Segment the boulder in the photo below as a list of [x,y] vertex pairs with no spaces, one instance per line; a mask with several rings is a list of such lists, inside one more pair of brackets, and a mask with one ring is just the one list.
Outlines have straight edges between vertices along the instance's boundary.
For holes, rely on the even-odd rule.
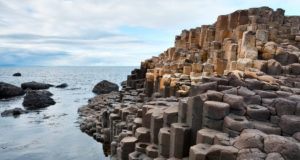
[[19,115],[24,113],[28,113],[28,111],[26,111],[20,108],[13,108],[15,109],[11,109],[3,111],[1,114],[2,117],[11,116],[15,116],[13,117],[19,116]]
[[208,150],[206,155],[207,159],[211,160],[220,159],[229,160],[233,160],[237,158],[238,153],[238,149],[234,148],[236,147],[230,146],[214,145],[212,145]]
[[18,73],[14,73],[13,76],[17,76],[17,77],[21,76],[21,73],[17,72]]
[[0,98],[6,98],[22,95],[25,93],[22,88],[3,82],[0,82]]
[[248,105],[247,107],[247,111],[246,113],[251,119],[265,121],[269,119],[270,115],[270,111],[265,107],[258,105]]
[[284,160],[284,158],[280,155],[282,154],[276,153],[269,153],[266,158],[265,160]]
[[281,154],[284,159],[289,160],[293,160],[300,159],[300,149],[296,143],[284,137],[276,135],[267,135],[264,139],[264,151],[267,153],[271,153],[276,152]]
[[279,124],[283,132],[289,134],[289,135],[293,135],[295,133],[300,131],[300,116],[292,115],[284,115],[280,117],[280,122]]
[[225,94],[223,98],[223,100],[224,102],[229,104],[231,109],[231,113],[232,112],[239,115],[244,115],[246,111],[246,105],[244,101],[244,98],[241,96],[239,96],[231,94]]
[[97,94],[99,95],[100,94],[107,94],[114,91],[118,91],[119,89],[118,85],[114,83],[110,82],[106,80],[104,80],[95,85],[92,91]]
[[225,117],[224,121],[224,125],[225,127],[235,131],[240,132],[244,130],[245,129],[249,129],[253,128],[252,124],[248,121],[246,117],[242,116],[235,115],[233,114],[229,114],[229,115]]
[[65,88],[69,85],[67,83],[63,83],[61,84],[56,86],[56,88]]
[[275,53],[276,53],[277,45],[275,42],[268,42],[264,45],[262,57],[264,59],[270,59],[274,57]]
[[25,89],[23,90],[27,89],[36,90],[43,89],[47,89],[53,86],[54,85],[49,84],[41,83],[33,81],[32,82],[28,82],[24,83],[21,84],[22,89]]
[[44,108],[55,104],[55,102],[51,97],[52,95],[53,94],[48,91],[43,91],[31,90],[27,92],[24,98],[23,105],[24,106],[28,109],[35,109]]
[[259,149],[255,148],[251,148],[249,149],[243,149],[239,150],[237,158],[237,160],[264,160],[266,158],[266,154],[260,151]]
[[300,75],[300,63],[295,63],[291,65],[291,73],[295,75]]
[[282,67],[280,63],[273,59],[269,59],[271,60],[268,60],[267,65],[267,74],[274,75],[276,75],[281,74],[282,70]]
[[258,134],[255,132],[243,132],[237,139],[235,143],[234,142],[234,147],[238,148],[239,150],[243,149],[252,148],[256,148],[263,149],[263,140],[264,140],[262,135]]

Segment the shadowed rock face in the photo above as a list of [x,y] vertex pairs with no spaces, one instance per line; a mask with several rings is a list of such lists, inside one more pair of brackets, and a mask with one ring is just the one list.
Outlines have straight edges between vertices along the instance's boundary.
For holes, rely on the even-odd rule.
[[55,104],[55,102],[51,97],[52,95],[53,94],[48,91],[42,91],[30,90],[29,92],[28,90],[24,98],[23,105],[25,108],[30,110],[35,109],[44,108]]
[[23,89],[19,87],[3,82],[0,82],[0,98],[6,98],[22,95],[25,93]]
[[31,82],[22,83],[21,86],[24,90],[27,89],[36,90],[43,89],[47,89],[53,86],[54,85],[49,84],[41,83],[33,81]]
[[118,91],[119,89],[118,85],[114,83],[104,80],[100,82],[94,86],[93,91],[95,93],[99,95],[100,94],[107,94],[114,91]]
[[[87,117],[80,124],[81,129],[99,141],[111,144],[111,159],[137,159],[141,156],[145,159],[187,159],[191,160],[210,159],[244,160],[251,159],[263,160],[276,159],[285,159],[289,160],[300,159],[300,72],[300,16],[285,16],[282,9],[275,10],[265,7],[235,11],[231,14],[219,16],[216,23],[182,31],[180,35],[175,37],[175,46],[158,55],[144,61],[139,69],[133,70],[122,87],[120,92],[97,96],[90,101],[88,105],[79,109],[79,113]],[[125,137],[134,137],[139,141],[123,141]],[[141,135],[148,137],[143,139]]]

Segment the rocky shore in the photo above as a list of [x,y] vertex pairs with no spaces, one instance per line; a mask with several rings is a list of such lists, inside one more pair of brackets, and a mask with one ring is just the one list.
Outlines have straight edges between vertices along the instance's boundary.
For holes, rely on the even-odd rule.
[[273,10],[267,7],[239,10],[227,15],[221,15],[213,25],[206,25],[190,30],[183,30],[181,35],[175,37],[175,46],[162,53],[157,57],[153,57],[141,63],[141,67],[132,71],[126,82],[122,83],[122,91],[99,95],[89,100],[89,104],[78,110],[81,118],[80,129],[109,147],[108,153],[112,159],[126,160],[153,159],[159,160],[168,159],[213,160],[245,160],[249,159],[266,160],[293,160],[300,159],[300,35],[300,16],[285,16],[282,9]]

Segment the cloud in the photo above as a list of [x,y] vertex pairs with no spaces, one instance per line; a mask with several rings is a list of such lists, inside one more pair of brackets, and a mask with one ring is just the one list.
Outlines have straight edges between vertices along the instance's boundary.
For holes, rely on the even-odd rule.
[[0,55],[2,58],[0,65],[10,64],[17,65],[131,65],[139,65],[140,61],[162,52],[173,45],[175,35],[180,33],[181,29],[187,29],[200,26],[203,24],[210,24],[215,22],[219,14],[227,14],[238,9],[245,9],[251,7],[269,6],[275,9],[281,7],[287,10],[286,14],[295,15],[300,14],[298,8],[300,2],[288,0],[283,2],[279,0],[270,1],[268,0],[253,0],[249,1],[231,0],[226,1],[222,0],[150,0],[50,0],[28,0],[24,1],[16,0],[0,0]]

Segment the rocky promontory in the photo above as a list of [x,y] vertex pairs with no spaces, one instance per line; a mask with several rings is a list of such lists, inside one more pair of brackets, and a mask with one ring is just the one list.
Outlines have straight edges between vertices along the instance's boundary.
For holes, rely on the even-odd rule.
[[266,7],[235,11],[231,14],[219,16],[216,23],[188,30],[183,30],[181,34],[175,38],[175,46],[168,49],[164,52],[141,63],[141,67],[132,71],[131,75],[128,75],[126,83],[122,83],[122,91],[99,95],[90,100],[88,105],[79,109],[79,113],[83,118],[80,125],[81,130],[92,136],[97,140],[111,147],[109,151],[112,159],[126,160],[153,159],[159,160],[170,159],[209,160],[248,160],[252,159],[263,160],[293,160],[300,159],[300,44],[300,16],[285,16],[283,8],[275,10]]

